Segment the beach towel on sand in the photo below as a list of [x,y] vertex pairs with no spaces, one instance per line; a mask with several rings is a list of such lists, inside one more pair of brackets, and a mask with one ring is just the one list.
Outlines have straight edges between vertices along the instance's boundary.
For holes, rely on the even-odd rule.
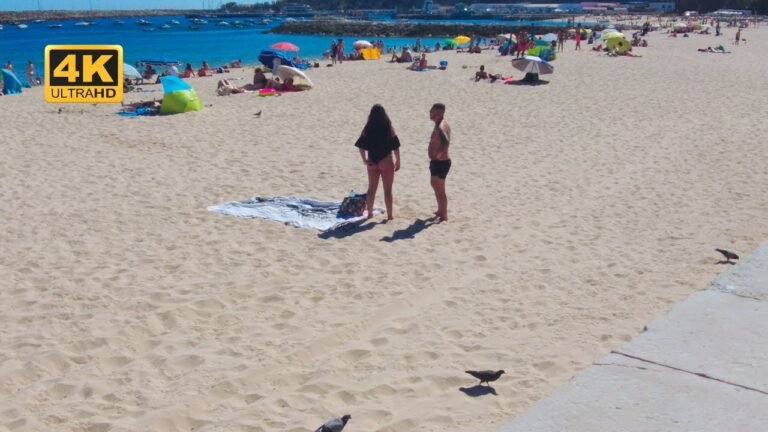
[[[235,216],[251,218],[262,218],[281,222],[301,228],[312,228],[322,231],[330,231],[365,219],[367,215],[357,216],[351,216],[341,213],[342,202],[328,202],[296,197],[256,197],[240,201],[233,201],[208,207],[209,211],[218,212]],[[383,209],[375,208],[373,213],[383,213]]]

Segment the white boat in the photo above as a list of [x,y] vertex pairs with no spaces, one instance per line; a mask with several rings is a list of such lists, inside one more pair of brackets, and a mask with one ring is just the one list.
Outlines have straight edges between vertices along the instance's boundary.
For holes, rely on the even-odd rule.
[[0,31],[4,30],[3,29],[3,25],[1,23],[0,25]]
[[206,20],[197,18],[195,18],[190,21],[194,24],[197,25],[207,24],[208,22]]
[[88,22],[84,22],[78,22],[74,24],[74,26],[81,27],[85,27],[90,25],[90,23]]
[[125,23],[124,21],[118,20],[114,20],[113,23],[113,25],[124,25]]
[[180,25],[180,22],[177,20],[170,20],[170,24],[175,25]]
[[148,25],[152,25],[153,24],[149,21],[143,19],[139,19],[137,22],[137,24],[144,26]]
[[42,19],[41,19],[36,19],[31,22],[36,23],[41,23],[46,21]]
[[24,24],[18,24],[17,27],[19,29],[27,29],[28,27],[28,25]]
[[160,27],[162,29],[168,29],[172,28],[171,25],[167,24],[165,24]]
[[52,24],[48,25],[48,28],[62,28],[63,26],[63,24]]
[[225,21],[221,21],[216,24],[216,25],[221,26],[227,27],[231,24]]

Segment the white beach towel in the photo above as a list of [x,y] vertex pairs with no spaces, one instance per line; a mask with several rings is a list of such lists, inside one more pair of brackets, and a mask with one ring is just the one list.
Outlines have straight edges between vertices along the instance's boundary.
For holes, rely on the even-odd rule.
[[[289,224],[301,228],[312,228],[322,231],[330,231],[352,223],[364,220],[366,216],[347,218],[342,217],[338,214],[342,202],[328,202],[296,197],[256,197],[240,201],[233,201],[208,207],[209,211],[221,213],[240,217],[269,219]],[[373,213],[383,213],[383,209],[375,208]]]

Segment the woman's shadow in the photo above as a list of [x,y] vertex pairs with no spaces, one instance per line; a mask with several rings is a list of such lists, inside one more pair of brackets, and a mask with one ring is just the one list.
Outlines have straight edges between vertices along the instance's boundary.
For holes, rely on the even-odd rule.
[[347,224],[333,230],[322,232],[318,234],[318,238],[327,239],[334,238],[339,239],[344,238],[363,232],[373,229],[377,225],[384,222],[375,222],[365,219],[363,220]]
[[380,241],[391,242],[398,240],[415,239],[415,235],[433,225],[439,223],[439,220],[436,216],[425,220],[418,219],[408,227],[393,232],[392,236],[385,236],[380,239]]

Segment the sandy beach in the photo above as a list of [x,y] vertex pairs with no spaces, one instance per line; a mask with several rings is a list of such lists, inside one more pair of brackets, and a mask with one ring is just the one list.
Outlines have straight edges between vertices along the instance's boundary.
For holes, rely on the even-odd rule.
[[[746,44],[732,46],[734,28],[723,28],[725,36],[649,34],[647,48],[635,48],[640,58],[610,57],[588,50],[576,52],[570,40],[544,85],[530,87],[473,81],[477,68],[522,78],[506,58],[489,51],[478,54],[443,52],[429,55],[430,62],[449,61],[447,71],[412,72],[385,61],[352,62],[309,70],[315,89],[271,98],[252,95],[215,96],[217,77],[188,79],[203,99],[204,111],[170,116],[123,118],[115,105],[56,105],[44,103],[42,88],[26,89],[22,95],[0,97],[0,217],[0,431],[206,431],[298,432],[314,430],[331,416],[353,415],[344,432],[466,432],[493,431],[595,360],[641,332],[643,325],[723,272],[715,247],[747,252],[768,238],[765,102],[768,98],[768,27],[744,29]],[[236,218],[206,211],[208,206],[255,196],[290,195],[338,201],[352,190],[365,191],[368,179],[354,144],[374,103],[385,106],[402,143],[402,168],[395,177],[395,220],[385,223],[382,215],[355,232],[328,238],[268,220]],[[425,222],[436,208],[428,171],[429,107],[443,101],[453,130],[452,167],[447,183],[451,221],[437,225]],[[473,394],[476,382],[465,369],[505,369],[492,394]],[[159,91],[126,94],[126,101],[163,97],[159,86],[147,86]],[[252,67],[226,74],[240,85],[251,79]],[[721,44],[732,54],[699,53],[697,49]]]

